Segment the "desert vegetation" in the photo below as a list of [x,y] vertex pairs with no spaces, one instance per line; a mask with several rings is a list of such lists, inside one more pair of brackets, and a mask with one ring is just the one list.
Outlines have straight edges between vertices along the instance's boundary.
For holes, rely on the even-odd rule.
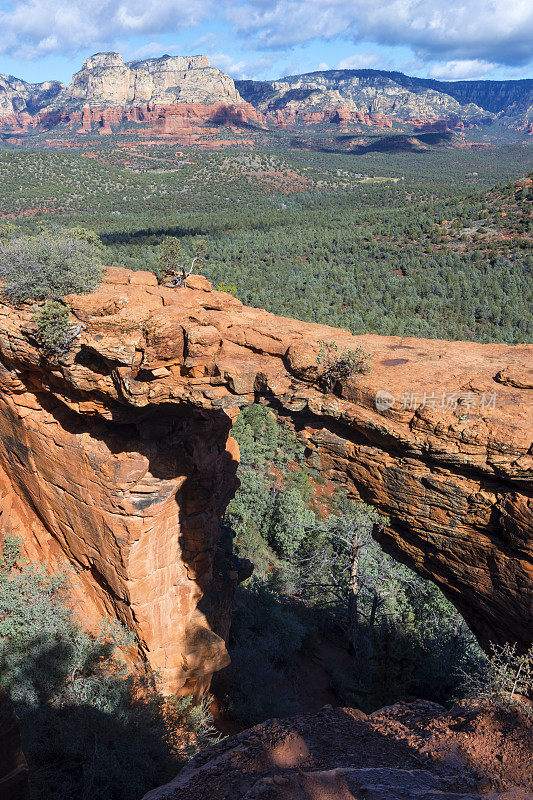
[[277,149],[245,154],[230,149],[220,154],[188,150],[180,154],[166,144],[151,147],[96,144],[89,159],[81,152],[0,152],[0,175],[4,188],[0,211],[18,236],[36,233],[40,226],[85,227],[96,231],[104,247],[102,262],[135,269],[161,270],[160,245],[167,237],[179,239],[181,263],[189,265],[201,249],[203,256],[197,267],[216,285],[234,285],[237,296],[246,303],[280,314],[349,329],[352,333],[373,333],[515,343],[526,340],[531,334],[532,215],[530,186],[515,180],[531,170],[531,146],[511,143],[481,151],[436,149],[422,155],[369,153],[363,156],[283,148],[287,144],[281,139]]
[[73,599],[70,574],[65,571],[50,571],[21,557],[19,540],[5,532],[0,560],[0,682],[9,691],[20,721],[24,747],[32,775],[32,800],[70,800],[74,798],[97,800],[137,800],[149,789],[174,775],[182,763],[204,745],[217,740],[204,705],[193,707],[188,698],[164,699],[158,692],[155,677],[146,674],[141,664],[126,664],[123,655],[132,645],[132,636],[118,624],[102,620],[91,633],[79,621],[84,619]]
[[78,228],[54,231],[45,230],[35,235],[16,237],[3,237],[0,243],[0,278],[3,282],[2,290],[9,299],[16,301],[59,299],[70,293],[86,293],[95,289],[101,280],[103,270],[100,264],[101,254],[95,243],[96,238],[93,232]]
[[228,508],[225,523],[234,530],[237,552],[254,563],[254,575],[238,591],[229,643],[232,665],[220,674],[220,683],[232,715],[247,725],[272,716],[284,716],[299,710],[302,697],[294,671],[297,657],[311,657],[318,641],[328,641],[346,653],[340,664],[327,664],[331,686],[339,703],[371,711],[401,699],[406,700],[420,697],[446,704],[465,695],[464,674],[484,686],[489,663],[456,610],[435,587],[386,555],[372,537],[373,528],[387,523],[368,505],[351,501],[345,494],[328,490],[318,476],[304,466],[303,448],[290,428],[270,410],[253,405],[242,411],[233,430],[241,448],[240,488]]

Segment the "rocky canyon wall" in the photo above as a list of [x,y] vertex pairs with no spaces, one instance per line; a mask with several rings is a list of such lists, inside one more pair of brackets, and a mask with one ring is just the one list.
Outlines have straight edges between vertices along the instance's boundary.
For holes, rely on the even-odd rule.
[[[74,318],[85,325],[68,354],[56,360],[46,358],[37,346],[31,307],[0,305],[0,530],[22,536],[28,556],[72,566],[88,622],[103,613],[115,615],[135,633],[138,651],[160,674],[167,691],[202,691],[213,672],[229,662],[225,647],[232,592],[247,570],[221,538],[220,518],[237,485],[238,447],[228,434],[239,407],[255,402],[268,403],[284,414],[306,444],[308,462],[328,480],[376,506],[391,522],[379,536],[385,549],[437,583],[458,607],[482,643],[512,641],[526,648],[533,639],[533,559],[532,440],[533,346],[508,346],[371,336],[352,337],[348,332],[274,316],[214,290],[201,276],[191,276],[189,288],[161,288],[152,274],[110,268],[100,289],[93,294],[68,298]],[[374,356],[371,373],[346,382],[336,396],[317,387],[319,340],[335,341],[340,348],[361,345]]]

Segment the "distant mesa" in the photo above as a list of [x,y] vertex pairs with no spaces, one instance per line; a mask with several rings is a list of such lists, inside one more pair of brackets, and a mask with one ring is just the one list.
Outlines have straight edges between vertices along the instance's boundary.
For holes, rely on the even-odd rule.
[[[165,134],[176,128],[190,128],[191,120],[217,122],[224,120],[227,125],[240,124],[244,121],[259,122],[255,108],[243,101],[232,79],[217,68],[211,67],[207,56],[169,56],[125,63],[119,52],[96,53],[84,61],[81,70],[74,75],[69,87],[55,81],[45,84],[31,84],[6,76],[0,76],[0,128],[10,128],[16,133],[26,133],[31,127],[47,130],[60,125],[74,126],[78,133],[88,132],[95,126],[100,134],[112,133],[123,122],[145,122],[153,125],[155,132]],[[161,123],[161,117],[172,116],[173,122],[167,125]]]
[[533,80],[444,82],[407,76],[402,73],[366,69],[362,70],[333,70],[289,76],[276,81],[236,81],[236,87],[241,96],[269,118],[286,124],[297,121],[305,123],[311,118],[342,124],[350,122],[384,128],[391,127],[393,122],[408,122],[415,125],[438,125],[459,128],[461,123],[468,127],[490,124],[497,120],[510,127],[530,133],[533,126]]
[[233,126],[251,124],[278,128],[325,123],[339,125],[340,129],[360,125],[386,130],[392,128],[397,131],[407,124],[420,131],[457,131],[499,123],[528,135],[533,134],[533,80],[441,82],[377,70],[335,70],[290,76],[274,81],[234,81],[230,76],[211,65],[206,55],[170,56],[127,62],[117,52],[105,52],[87,58],[68,86],[56,81],[31,84],[11,76],[0,75],[0,126],[10,137],[19,137],[31,130],[44,131],[66,125],[71,133],[115,133],[122,124],[137,122],[145,124],[155,136],[181,135],[187,127],[193,135],[195,127],[211,123]]

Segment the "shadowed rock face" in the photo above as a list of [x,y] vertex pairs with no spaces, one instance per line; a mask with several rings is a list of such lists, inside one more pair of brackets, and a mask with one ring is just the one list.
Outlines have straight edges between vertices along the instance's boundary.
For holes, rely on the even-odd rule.
[[0,797],[4,800],[29,800],[28,769],[27,763],[21,748],[21,740],[18,721],[10,701],[4,689],[0,685]]
[[[0,306],[0,528],[23,536],[29,556],[74,564],[87,615],[114,613],[136,633],[139,651],[161,675],[168,690],[200,691],[228,658],[225,648],[232,592],[244,572],[220,538],[219,520],[236,487],[238,448],[228,433],[239,407],[259,401],[277,408],[306,444],[308,460],[325,478],[388,514],[391,523],[379,537],[386,550],[436,582],[459,608],[482,643],[512,641],[526,648],[531,641],[533,593],[531,411],[533,347],[367,336],[275,316],[213,289],[203,277],[191,276],[188,289],[161,288],[152,274],[110,268],[103,286],[92,295],[68,298],[74,314],[86,326],[67,356],[48,361],[36,347],[31,309]],[[319,340],[335,341],[340,348],[362,346],[373,355],[373,371],[338,388],[339,397],[317,387]]]

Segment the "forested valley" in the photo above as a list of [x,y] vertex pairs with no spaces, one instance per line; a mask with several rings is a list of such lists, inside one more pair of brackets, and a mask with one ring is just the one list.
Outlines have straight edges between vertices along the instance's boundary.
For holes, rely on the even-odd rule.
[[531,185],[514,183],[532,171],[532,147],[523,143],[479,150],[437,149],[417,154],[372,153],[362,156],[277,149],[265,152],[179,153],[165,146],[127,150],[106,146],[86,154],[42,151],[0,152],[0,176],[3,187],[0,214],[22,234],[34,232],[43,226],[84,226],[96,230],[105,246],[105,263],[136,269],[158,269],[159,247],[164,236],[179,237],[184,264],[200,256],[194,267],[217,285],[231,287],[243,302],[284,315],[344,328],[352,332],[517,343],[532,336],[532,240]]

